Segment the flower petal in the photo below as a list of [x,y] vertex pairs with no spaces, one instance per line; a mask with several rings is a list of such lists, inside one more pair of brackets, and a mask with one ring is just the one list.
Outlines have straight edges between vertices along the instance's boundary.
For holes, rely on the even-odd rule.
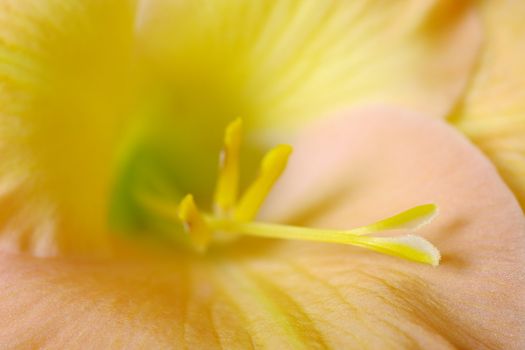
[[[324,267],[316,267],[319,276],[329,276],[323,268],[331,265],[334,270],[342,271],[350,264],[358,264],[365,270],[386,265],[391,274],[402,273],[406,275],[395,283],[387,282],[388,278],[378,272],[374,277],[393,290],[397,290],[402,279],[411,283],[422,283],[425,292],[420,296],[413,290],[401,298],[411,304],[408,308],[425,314],[434,329],[447,337],[455,345],[468,348],[499,347],[519,348],[525,344],[523,333],[525,321],[521,316],[524,312],[525,278],[525,227],[520,208],[489,162],[476,149],[444,123],[424,119],[410,113],[389,108],[371,107],[352,112],[334,120],[316,124],[295,147],[295,155],[265,208],[265,219],[311,226],[341,228],[345,225],[352,227],[380,218],[387,213],[420,203],[433,202],[440,206],[440,215],[432,224],[417,232],[434,244],[442,253],[441,265],[433,270],[418,269],[387,258],[361,253],[359,257],[334,247],[329,258],[309,250],[296,253],[310,270],[321,261],[325,261]],[[334,277],[343,284],[343,277]]]
[[[178,254],[148,256],[94,263],[0,255],[0,315],[0,337],[6,347],[80,348],[88,344],[96,348],[170,348],[177,347],[206,348],[267,348],[271,349],[308,348],[492,348],[519,349],[523,347],[523,269],[525,224],[520,208],[489,162],[459,134],[442,122],[410,115],[391,109],[364,110],[318,126],[295,146],[296,153],[267,210],[268,215],[275,208],[305,209],[302,201],[310,203],[311,196],[326,188],[325,183],[340,189],[338,201],[334,196],[327,211],[316,210],[303,219],[315,225],[352,227],[417,204],[434,201],[440,204],[441,214],[434,222],[418,232],[433,241],[443,252],[442,265],[436,268],[415,264],[357,248],[341,245],[248,238],[213,251],[204,256]],[[288,211],[287,216],[298,220],[301,215]]]
[[384,2],[371,0],[306,2],[298,0],[273,0],[262,3],[241,1],[178,1],[150,0],[141,12],[140,31],[142,47],[149,57],[156,72],[186,94],[193,92],[194,104],[203,105],[196,96],[206,96],[207,106],[201,107],[217,118],[223,114],[240,113],[251,125],[280,130],[286,125],[299,125],[306,119],[320,116],[344,106],[378,101],[412,107],[431,116],[444,117],[455,103],[465,84],[477,54],[481,36],[475,9],[469,1],[427,1]]
[[525,34],[525,24],[523,20],[525,13],[525,3],[518,1],[480,1],[483,23],[486,34],[486,41],[477,71],[466,95],[451,121],[469,136],[491,159],[514,192],[523,207],[525,203],[525,96],[525,44],[522,39]]
[[0,165],[0,206],[2,213],[0,219],[0,239],[3,249],[29,251],[37,255],[53,255],[60,251],[74,251],[78,254],[98,252],[103,255],[108,251],[109,238],[103,228],[107,226],[107,198],[111,185],[118,140],[131,118],[133,81],[130,72],[133,68],[131,57],[134,20],[134,1],[31,0],[25,1],[7,0],[0,3],[0,131],[2,159]]

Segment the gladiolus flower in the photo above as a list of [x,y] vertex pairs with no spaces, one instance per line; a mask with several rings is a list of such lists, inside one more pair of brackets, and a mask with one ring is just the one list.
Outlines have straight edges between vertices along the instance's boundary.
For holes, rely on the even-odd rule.
[[[471,76],[482,38],[475,6],[454,1],[420,1],[377,4],[373,1],[258,1],[7,0],[0,3],[0,129],[2,158],[0,162],[0,282],[0,344],[10,348],[345,348],[520,347],[523,303],[516,295],[523,291],[523,247],[525,223],[519,204],[486,157],[443,119],[453,111]],[[430,222],[439,206],[441,215],[414,235],[405,232]],[[293,156],[289,145],[277,146],[263,157],[260,153],[287,140],[293,141]],[[398,257],[436,265],[443,256],[438,268],[394,258]],[[218,173],[215,160],[222,145],[223,151]]]

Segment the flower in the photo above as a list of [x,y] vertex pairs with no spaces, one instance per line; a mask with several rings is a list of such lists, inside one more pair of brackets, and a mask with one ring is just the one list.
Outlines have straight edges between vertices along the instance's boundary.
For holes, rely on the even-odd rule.
[[[520,343],[520,302],[514,295],[523,288],[522,248],[524,223],[521,209],[488,160],[443,120],[460,98],[477,55],[481,37],[476,12],[470,3],[421,1],[380,4],[370,1],[299,2],[189,1],[7,0],[0,5],[0,66],[2,158],[1,167],[1,222],[0,314],[0,338],[7,347],[92,348],[250,348],[394,348],[448,346],[476,348],[507,347]],[[421,234],[439,246],[445,263],[436,269],[343,245],[241,237],[200,255],[166,242],[165,235],[175,231],[173,222],[162,215],[158,203],[177,203],[189,192],[206,208],[213,203],[216,151],[220,148],[222,127],[239,114],[247,123],[247,170],[261,150],[285,137],[296,137],[294,158],[263,209],[261,220],[319,228],[357,227],[423,203],[438,203],[443,213]],[[185,198],[178,213],[184,223],[198,213],[190,196]],[[303,122],[344,109],[339,118],[324,119],[305,131],[296,131]]]
[[[6,2],[2,5],[4,54],[7,67],[3,71],[4,176],[11,209],[5,220],[10,236],[4,244],[8,250],[27,250],[36,255],[109,256],[116,247],[107,228],[108,211],[115,225],[138,230],[164,225],[155,217],[151,217],[134,198],[136,189],[145,187],[177,202],[184,193],[193,193],[196,198],[211,198],[216,174],[216,156],[221,144],[222,129],[236,116],[245,118],[248,133],[245,145],[247,153],[259,154],[295,122],[332,112],[343,106],[375,103],[394,104],[418,110],[430,117],[444,116],[453,106],[467,80],[479,46],[479,30],[476,16],[470,7],[450,1],[392,5],[389,11],[377,11],[376,5],[367,1],[304,6],[300,1],[270,2],[261,8],[241,2],[106,1],[51,1]],[[249,156],[246,169],[254,169],[257,157]],[[402,20],[402,24],[387,32],[379,29]],[[240,17],[246,30],[241,32],[233,19]],[[351,31],[347,34],[348,21],[353,23]]]

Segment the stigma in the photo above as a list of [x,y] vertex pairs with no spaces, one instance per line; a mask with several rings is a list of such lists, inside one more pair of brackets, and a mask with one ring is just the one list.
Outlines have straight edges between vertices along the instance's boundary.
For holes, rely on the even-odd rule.
[[213,206],[210,211],[202,211],[198,206],[192,194],[187,194],[174,209],[195,251],[205,253],[209,246],[225,235],[233,237],[245,235],[276,239],[301,240],[351,245],[369,249],[381,253],[416,262],[437,266],[441,258],[439,250],[425,238],[412,234],[389,237],[378,237],[373,234],[391,230],[403,230],[414,231],[431,222],[438,212],[438,207],[434,204],[425,204],[414,207],[369,225],[350,229],[332,230],[275,224],[256,221],[257,213],[276,182],[284,171],[293,148],[288,145],[279,145],[269,151],[262,159],[258,174],[251,184],[240,195],[239,190],[240,168],[240,155],[242,136],[242,119],[237,119],[228,125],[225,132],[223,148],[220,154],[218,177],[213,198]]

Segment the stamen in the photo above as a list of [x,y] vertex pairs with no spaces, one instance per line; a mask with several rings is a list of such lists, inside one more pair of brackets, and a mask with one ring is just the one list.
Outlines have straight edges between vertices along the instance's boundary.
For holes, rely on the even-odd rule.
[[197,251],[204,252],[211,241],[212,233],[206,221],[199,211],[195,203],[192,194],[187,194],[179,205],[179,217],[183,224],[185,231],[190,235],[190,239]]
[[235,232],[247,235],[269,238],[300,240],[345,244],[363,247],[387,254],[422,263],[430,264],[433,266],[438,266],[440,259],[440,253],[433,245],[422,237],[410,235],[398,237],[367,237],[352,233],[353,230],[344,231],[317,229],[283,225],[252,222],[240,222],[208,218],[209,225],[214,230],[218,230]]
[[246,191],[237,205],[234,218],[239,221],[250,221],[255,217],[260,207],[273,186],[280,176],[286,167],[290,155],[292,151],[292,147],[288,145],[279,145],[266,154],[261,163],[259,173],[256,179]]
[[356,246],[360,246],[366,248],[389,255],[398,257],[417,262],[438,266],[441,258],[439,250],[427,240],[419,236],[409,235],[394,237],[366,237],[360,236],[354,238],[352,244]]
[[348,233],[359,235],[363,235],[390,230],[403,229],[416,230],[430,223],[438,214],[438,207],[434,204],[426,204],[424,205],[417,206],[390,217],[369,225],[346,231]]
[[347,230],[336,230],[318,229],[256,222],[252,221],[269,192],[286,167],[292,148],[287,145],[279,145],[266,154],[261,163],[259,174],[237,204],[237,197],[239,177],[239,158],[242,123],[238,118],[226,128],[218,180],[214,196],[214,215],[201,214],[191,194],[187,195],[178,206],[167,200],[159,200],[141,193],[139,197],[144,205],[167,218],[173,219],[173,213],[176,211],[195,248],[199,251],[204,252],[213,238],[217,240],[222,237],[227,241],[241,234],[269,238],[301,240],[345,244],[367,248],[378,252],[434,266],[439,264],[441,256],[436,247],[422,237],[411,235],[395,237],[372,237],[367,235],[383,231],[401,229],[416,230],[432,221],[439,211],[435,204],[420,205],[369,225]]
[[220,155],[219,169],[219,173],[214,196],[214,212],[216,215],[223,216],[233,209],[237,198],[239,175],[239,159],[242,129],[242,120],[239,118],[228,125],[224,138],[224,145]]

